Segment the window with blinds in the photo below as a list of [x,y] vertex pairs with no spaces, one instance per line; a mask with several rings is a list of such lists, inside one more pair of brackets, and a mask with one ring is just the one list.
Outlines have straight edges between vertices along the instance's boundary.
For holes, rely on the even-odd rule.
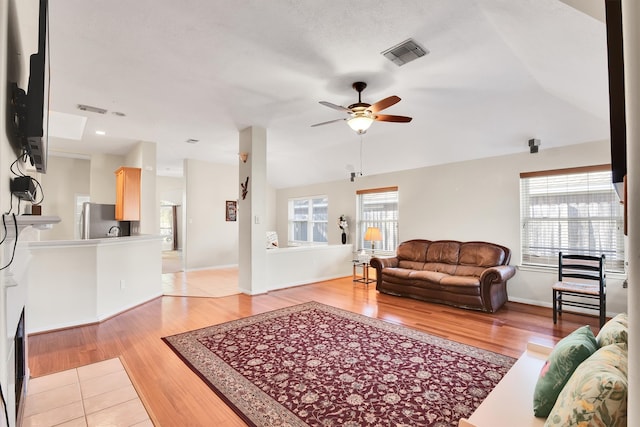
[[306,198],[290,199],[288,202],[288,237],[289,245],[296,245],[314,243],[327,243],[328,209],[328,199],[326,195]]
[[612,184],[610,165],[602,165],[590,167],[540,172],[524,173],[520,175],[522,265],[538,265],[558,267],[558,252],[598,256],[604,254],[606,258],[606,270],[613,272],[624,272],[624,254],[623,209]]
[[[393,255],[398,245],[398,191],[397,187],[388,187],[382,188],[357,191],[357,237],[359,245],[357,249],[364,249],[371,254],[372,244],[375,244],[375,255]],[[369,227],[374,227],[379,229],[381,233],[381,241],[366,241],[365,236],[366,232]]]

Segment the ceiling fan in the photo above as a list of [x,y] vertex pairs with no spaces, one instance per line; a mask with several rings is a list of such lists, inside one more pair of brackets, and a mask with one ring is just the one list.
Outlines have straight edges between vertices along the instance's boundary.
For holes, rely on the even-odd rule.
[[368,85],[364,82],[354,82],[352,86],[358,93],[358,102],[345,107],[321,100],[319,104],[341,111],[346,112],[349,116],[345,118],[332,120],[311,125],[314,127],[340,121],[346,121],[351,128],[359,134],[364,134],[371,125],[373,121],[381,121],[405,123],[412,121],[412,117],[394,115],[378,114],[377,113],[395,104],[402,99],[397,96],[391,96],[381,100],[373,104],[363,103],[361,100],[361,93]]

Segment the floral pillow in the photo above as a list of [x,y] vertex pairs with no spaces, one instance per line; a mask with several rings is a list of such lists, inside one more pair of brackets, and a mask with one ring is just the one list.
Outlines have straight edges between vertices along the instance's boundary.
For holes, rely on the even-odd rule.
[[538,417],[547,417],[554,405],[559,394],[579,364],[593,354],[598,348],[595,337],[589,326],[586,325],[576,330],[556,344],[549,357],[542,369],[535,388],[533,405],[534,409],[534,415]]
[[621,343],[627,345],[628,341],[628,322],[626,313],[621,313],[606,323],[601,329],[596,338],[599,347],[617,343]]
[[627,427],[627,412],[628,382],[627,378],[628,362],[627,350],[624,344],[619,343],[605,346],[601,348],[579,366],[575,371],[560,394],[545,423],[545,427],[590,425],[620,427]]

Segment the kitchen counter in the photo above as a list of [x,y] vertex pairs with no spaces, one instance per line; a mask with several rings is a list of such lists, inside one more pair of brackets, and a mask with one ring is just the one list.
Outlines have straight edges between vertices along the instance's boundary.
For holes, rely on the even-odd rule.
[[80,240],[33,241],[27,243],[31,256],[28,278],[27,333],[33,333],[99,322],[162,295],[162,257],[161,248],[163,235],[138,235],[132,236]]
[[133,242],[152,241],[157,240],[162,241],[165,236],[157,235],[135,235],[133,236],[109,237],[90,239],[61,240],[39,241],[35,241],[29,242],[29,248],[48,247],[58,247],[81,246],[105,245],[128,244]]

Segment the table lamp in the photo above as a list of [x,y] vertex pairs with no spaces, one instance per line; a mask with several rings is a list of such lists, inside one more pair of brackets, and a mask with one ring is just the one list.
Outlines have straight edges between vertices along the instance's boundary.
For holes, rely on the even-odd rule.
[[375,246],[375,241],[381,241],[382,239],[381,233],[378,227],[368,227],[365,233],[364,238],[365,241],[371,241],[372,255],[374,254]]

